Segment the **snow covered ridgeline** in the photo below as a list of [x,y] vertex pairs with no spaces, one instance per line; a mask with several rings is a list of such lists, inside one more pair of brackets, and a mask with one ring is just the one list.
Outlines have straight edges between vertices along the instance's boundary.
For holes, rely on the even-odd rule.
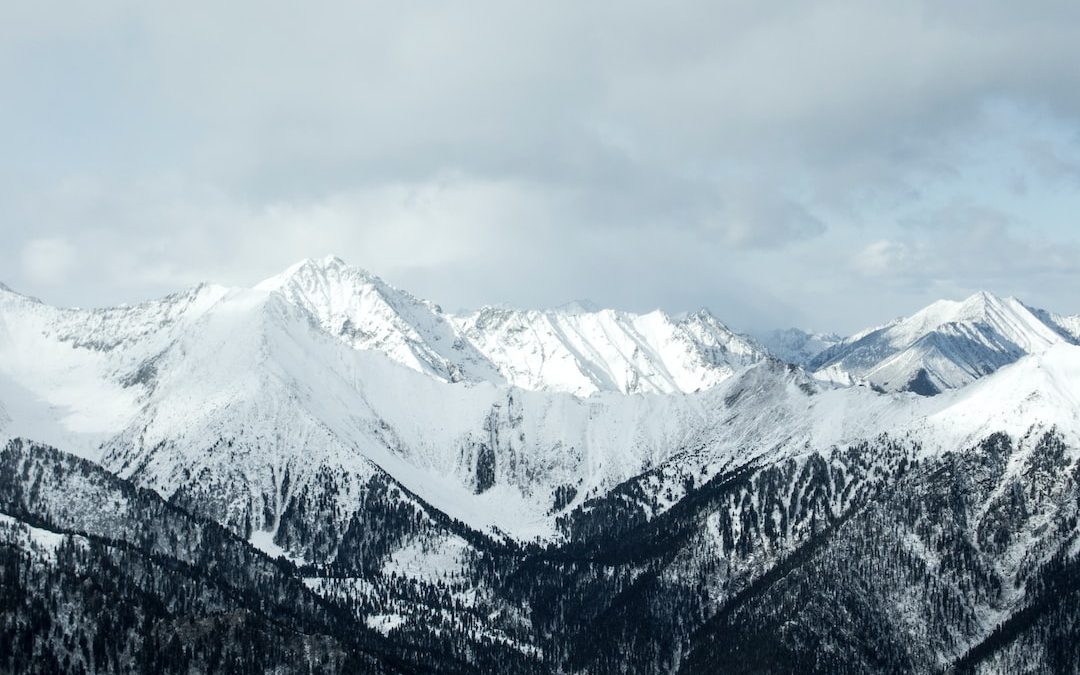
[[435,304],[422,300],[332,256],[319,260],[304,260],[258,285],[256,289],[276,291],[311,314],[326,331],[356,348],[378,350],[401,364],[447,382],[490,382],[541,391],[560,391],[586,396],[596,392],[649,393],[692,392],[710,387],[731,375],[734,369],[764,359],[767,353],[750,339],[736,334],[704,310],[680,320],[658,311],[643,315],[573,305],[549,311],[486,308],[461,316],[447,315]]
[[597,392],[648,393],[694,392],[717,385],[738,369],[772,355],[816,372],[821,379],[842,383],[866,382],[889,391],[910,391],[927,395],[964,385],[1026,355],[1038,353],[1056,342],[1080,342],[1080,319],[1028,307],[1014,298],[1000,298],[982,291],[961,302],[942,300],[906,318],[844,338],[789,329],[760,334],[757,341],[732,331],[703,309],[680,320],[658,311],[642,315],[573,303],[555,310],[521,310],[490,307],[456,316],[390,285],[379,278],[332,256],[319,260],[304,260],[256,287],[277,292],[312,315],[325,330],[355,348],[378,350],[404,365],[444,381],[491,382],[540,391],[560,391],[584,397]]

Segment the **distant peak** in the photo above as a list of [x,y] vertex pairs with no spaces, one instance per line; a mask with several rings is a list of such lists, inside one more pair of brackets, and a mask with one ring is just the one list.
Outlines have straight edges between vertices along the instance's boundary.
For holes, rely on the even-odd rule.
[[963,301],[962,305],[968,307],[982,307],[1002,304],[1005,300],[990,292],[984,290],[980,290],[973,294]]
[[554,308],[558,311],[574,315],[595,313],[601,311],[601,307],[589,299],[577,299]]
[[306,258],[293,265],[290,269],[299,269],[340,270],[347,269],[361,271],[365,271],[360,268],[350,265],[343,259],[336,255],[331,254],[318,258]]
[[[989,314],[1009,311],[1010,301],[984,290],[980,290],[961,301],[947,300],[939,300],[934,302],[907,318],[901,318],[882,328],[897,328],[904,331],[919,333],[928,332],[948,323],[984,320]],[[857,338],[863,336],[860,334],[852,337]]]
[[341,258],[335,255],[331,254],[324,257],[318,261],[323,267],[330,268],[348,267],[347,263]]
[[0,282],[0,292],[5,292],[39,304],[43,304],[39,298],[21,293]]
[[307,270],[328,271],[330,270],[339,271],[348,269],[357,271],[366,275],[367,273],[362,269],[349,266],[342,258],[332,254],[319,258],[305,258],[292,266],[285,272],[294,271]]
[[957,313],[959,319],[971,319],[982,318],[990,313],[1007,312],[1012,312],[1024,305],[1011,297],[1005,298],[986,291],[980,291],[970,296],[959,305]]
[[338,275],[351,275],[369,281],[382,282],[377,276],[361,268],[349,265],[341,258],[335,255],[328,255],[321,258],[305,258],[295,263],[280,273],[264,280],[254,287],[259,290],[275,290],[296,279],[313,276],[324,277],[329,274]]
[[691,322],[696,322],[712,326],[715,328],[719,328],[729,332],[735,333],[729,326],[718,318],[712,311],[705,307],[702,307],[688,315],[684,321]]
[[767,331],[761,334],[768,337],[783,339],[804,341],[813,340],[817,340],[829,342],[840,342],[844,337],[834,332],[825,332],[821,333],[803,329],[798,327],[789,327],[787,328],[778,328]]

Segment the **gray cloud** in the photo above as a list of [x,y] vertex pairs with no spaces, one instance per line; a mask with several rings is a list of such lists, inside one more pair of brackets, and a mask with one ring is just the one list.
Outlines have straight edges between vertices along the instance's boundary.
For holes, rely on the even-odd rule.
[[[555,304],[579,295],[634,309],[660,304],[674,311],[708,305],[737,325],[798,322],[845,330],[915,306],[929,294],[991,284],[1067,304],[1067,294],[1047,287],[1077,279],[1061,254],[1075,244],[1066,217],[1000,201],[1055,189],[1060,213],[1076,202],[1080,105],[1080,7],[1070,2],[846,3],[541,3],[526,7],[497,3],[188,3],[174,5],[113,0],[85,8],[11,2],[0,9],[0,83],[10,104],[0,109],[0,137],[11,151],[0,159],[0,265],[9,284],[60,302],[91,304],[138,299],[203,279],[249,284],[300,257],[334,252],[452,307],[492,302]],[[969,214],[938,215],[950,226],[911,227],[911,219],[954,202],[1011,218],[980,233]],[[975,246],[988,264],[956,259],[956,245]],[[874,272],[898,266],[905,268],[896,278]],[[837,310],[835,295],[852,296]]]
[[851,260],[852,268],[863,277],[928,295],[942,290],[957,295],[983,288],[1006,294],[1016,294],[1032,302],[1044,302],[1052,307],[1059,303],[1068,303],[1067,295],[1080,277],[1080,245],[1024,235],[1023,224],[1006,214],[990,209],[963,204],[952,205],[923,213],[908,221],[914,234],[904,239],[882,239],[865,246]]

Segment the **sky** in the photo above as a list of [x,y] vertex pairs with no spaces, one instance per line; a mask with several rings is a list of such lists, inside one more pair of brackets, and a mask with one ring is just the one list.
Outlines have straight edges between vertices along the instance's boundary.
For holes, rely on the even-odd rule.
[[202,281],[249,286],[302,258],[335,254],[449,310],[492,304],[546,308],[579,298],[622,309],[685,311],[706,307],[745,331],[788,325],[845,334],[913,311],[937,298],[962,298],[981,288],[1064,313],[1080,309],[1080,3],[971,1],[665,2],[273,2],[36,2],[0,2],[0,282],[56,305],[101,306],[156,297]]

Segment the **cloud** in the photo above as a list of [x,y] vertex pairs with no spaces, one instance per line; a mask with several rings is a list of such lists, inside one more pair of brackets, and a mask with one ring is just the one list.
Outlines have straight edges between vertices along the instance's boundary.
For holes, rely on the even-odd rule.
[[869,244],[858,253],[852,260],[852,265],[856,271],[867,277],[886,277],[891,276],[902,270],[910,270],[915,266],[914,261],[918,256],[914,254],[910,246],[902,242],[886,240],[879,240]]
[[65,239],[60,237],[52,237],[31,240],[23,246],[20,257],[23,274],[33,283],[48,286],[57,286],[65,283],[76,259],[74,247]]
[[781,247],[795,241],[821,235],[827,227],[803,205],[784,197],[749,188],[733,192],[728,203],[714,216],[717,220],[712,225],[730,245],[739,248],[764,248]]
[[[1080,158],[1065,153],[1056,144],[1044,139],[1033,139],[1025,145],[1025,155],[1032,169],[1040,178],[1053,184],[1065,184],[1080,188]],[[1070,148],[1075,152],[1076,148]]]
[[1060,286],[1062,278],[1080,279],[1080,247],[1072,242],[1025,236],[1023,225],[1006,214],[989,209],[968,205],[955,204],[948,207],[925,212],[910,220],[905,239],[875,241],[862,248],[851,260],[851,267],[863,276],[902,285],[912,285],[928,288],[944,285],[968,288],[1032,285],[1040,282],[1053,288]]
[[[109,0],[88,11],[31,2],[0,6],[0,82],[8,103],[0,109],[0,236],[0,266],[24,277],[6,280],[61,302],[96,304],[147,297],[202,279],[247,284],[303,256],[334,252],[447,304],[559,302],[584,295],[625,307],[661,304],[676,311],[708,303],[730,320],[791,321],[873,321],[887,290],[898,307],[947,282],[1032,288],[1071,272],[1055,250],[1080,202],[1075,168],[1080,165],[1080,42],[1074,38],[1080,7],[1072,2],[1043,2],[1035,9],[1004,2],[778,2],[551,2],[525,6],[474,0],[444,6],[428,3],[259,2],[159,4]],[[1015,219],[997,228],[1027,263],[1010,260],[972,224],[920,228],[905,220],[956,200]],[[50,283],[21,263],[22,249],[39,239],[64,239],[80,257]],[[988,263],[947,263],[956,246],[972,246]],[[850,297],[841,310],[831,300],[842,291]],[[1058,277],[1039,271],[1043,258]]]

